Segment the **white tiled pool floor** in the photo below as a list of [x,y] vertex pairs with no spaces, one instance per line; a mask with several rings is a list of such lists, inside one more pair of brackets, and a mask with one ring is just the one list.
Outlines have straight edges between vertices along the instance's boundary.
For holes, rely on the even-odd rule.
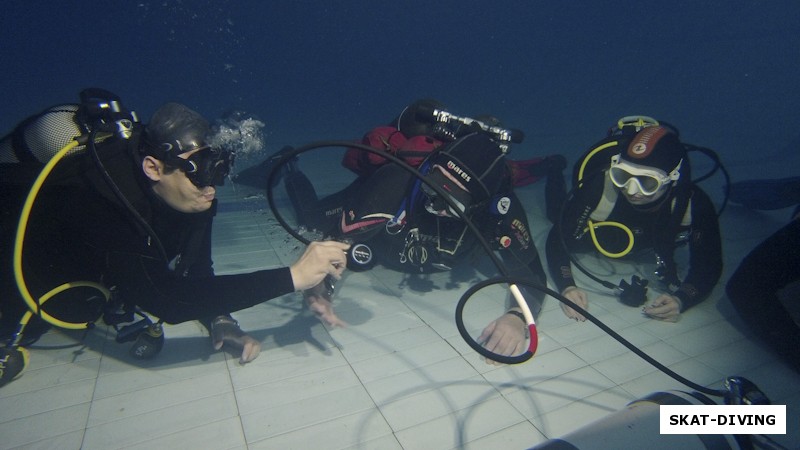
[[[299,294],[285,296],[234,314],[244,329],[263,342],[262,354],[255,362],[241,366],[235,353],[213,352],[203,328],[194,322],[166,327],[167,343],[158,358],[142,365],[127,357],[128,344],[117,344],[104,325],[86,334],[53,329],[36,347],[73,345],[58,349],[33,348],[30,367],[21,378],[0,389],[0,448],[106,449],[315,449],[469,449],[526,448],[570,432],[623,408],[627,403],[653,392],[669,390],[692,391],[656,370],[590,323],[574,323],[563,316],[555,300],[548,299],[538,322],[541,343],[534,359],[516,366],[488,366],[459,336],[453,318],[455,302],[469,283],[462,283],[455,289],[442,289],[449,281],[447,273],[430,279],[436,289],[423,293],[403,283],[404,275],[378,268],[367,273],[350,273],[337,287],[337,313],[351,326],[329,330],[302,308]],[[592,292],[591,312],[634,344],[691,381],[718,388],[726,376],[741,375],[753,380],[776,403],[788,405],[788,434],[771,437],[788,448],[800,448],[800,377],[751,339],[729,307],[721,284],[707,301],[685,314],[677,324],[652,321],[600,292]],[[236,203],[241,207],[221,210],[215,225],[214,255],[218,275],[289,264],[299,255],[295,242],[275,223],[262,198],[247,198],[229,188],[220,192],[221,201]],[[764,231],[755,236],[737,232],[735,225],[744,222],[742,211],[725,214],[726,277],[749,249],[781,224],[769,216],[748,218]],[[540,250],[547,230],[540,209],[541,187],[532,185],[522,190]]]

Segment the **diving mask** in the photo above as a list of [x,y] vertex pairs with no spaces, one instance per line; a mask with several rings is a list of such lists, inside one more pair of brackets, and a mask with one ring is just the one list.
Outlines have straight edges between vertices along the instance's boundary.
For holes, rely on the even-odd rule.
[[650,196],[655,194],[666,184],[672,182],[677,181],[680,176],[680,168],[682,161],[668,174],[661,170],[653,167],[641,166],[625,161],[621,161],[619,154],[611,158],[611,166],[609,170],[609,176],[613,184],[617,187],[621,189],[628,187],[632,183],[643,195]]
[[224,184],[224,180],[228,175],[235,158],[235,154],[231,151],[207,146],[201,148],[193,153],[186,159],[176,156],[166,159],[166,163],[176,166],[186,174],[187,178],[196,186],[200,188],[208,186],[219,186]]
[[[444,217],[456,218],[460,216],[458,211],[464,215],[471,205],[472,199],[471,195],[462,184],[454,180],[438,165],[433,165],[432,173],[428,176],[428,180],[440,187],[447,193],[448,199],[452,204],[442,197],[433,189],[425,183],[421,183],[421,187],[427,198],[425,204],[426,211],[437,216]],[[454,205],[458,210],[453,208]]]

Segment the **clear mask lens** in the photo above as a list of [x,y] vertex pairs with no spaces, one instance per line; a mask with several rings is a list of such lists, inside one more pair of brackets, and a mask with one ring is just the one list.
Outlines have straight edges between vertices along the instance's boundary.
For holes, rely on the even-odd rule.
[[615,186],[622,189],[626,187],[633,182],[644,195],[651,195],[657,192],[663,184],[661,180],[652,176],[642,175],[635,175],[619,168],[612,168],[610,172],[610,177]]
[[652,195],[658,192],[665,183],[669,181],[669,177],[663,174],[660,174],[655,171],[643,169],[637,169],[620,165],[613,165],[609,170],[609,175],[612,182],[618,188],[623,189],[633,183],[643,195]]

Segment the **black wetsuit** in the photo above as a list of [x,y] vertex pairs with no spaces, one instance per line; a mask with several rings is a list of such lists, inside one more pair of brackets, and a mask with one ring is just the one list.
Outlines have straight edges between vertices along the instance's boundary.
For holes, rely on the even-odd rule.
[[[127,199],[156,234],[150,236],[113,193],[86,152],[69,158],[58,165],[35,201],[24,242],[23,273],[31,292],[35,298],[63,283],[80,280],[100,283],[107,287],[115,287],[122,301],[136,305],[170,324],[227,314],[294,291],[293,281],[288,267],[238,275],[214,276],[211,255],[211,228],[216,206],[204,213],[184,214],[172,209],[153,193],[132,150],[138,140],[137,133],[129,142],[114,138],[98,144],[99,153],[111,177]],[[0,189],[2,238],[2,317],[4,329],[15,324],[26,309],[15,283],[12,267],[13,242],[22,203],[29,190],[30,182],[12,182],[10,175],[21,169],[13,164],[3,164]],[[61,320],[78,321],[94,320],[93,311],[80,310],[96,308],[85,304],[86,290],[72,294],[68,290],[63,301],[56,297],[43,308]]]
[[796,369],[800,373],[800,325],[794,321],[786,306],[781,302],[781,297],[785,297],[785,301],[797,302],[800,291],[800,216],[795,219],[762,242],[746,256],[728,282],[726,291],[731,302],[742,319],[746,323]]
[[[685,221],[674,229],[668,230],[672,215],[670,198],[657,202],[655,207],[638,207],[631,205],[604,175],[590,178],[566,204],[560,231],[554,226],[549,233],[546,248],[549,271],[559,292],[575,284],[572,274],[570,258],[561,241],[561,233],[570,251],[590,251],[595,248],[590,235],[585,231],[587,220],[594,215],[603,215],[601,219],[624,224],[633,231],[635,238],[630,255],[636,255],[645,249],[661,249],[658,256],[662,258],[666,266],[663,272],[665,284],[672,285],[670,292],[681,300],[683,311],[699,303],[708,296],[720,278],[722,269],[722,256],[720,232],[716,212],[711,200],[699,187],[692,185],[689,192],[691,201]],[[619,252],[627,246],[628,240],[619,230],[600,226],[597,230],[598,241],[609,252]],[[673,258],[675,247],[689,243],[689,265],[686,277],[679,281]]]

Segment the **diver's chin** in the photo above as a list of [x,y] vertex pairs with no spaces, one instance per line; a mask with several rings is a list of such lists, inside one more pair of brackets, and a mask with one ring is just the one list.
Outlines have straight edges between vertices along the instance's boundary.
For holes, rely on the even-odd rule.
[[632,194],[624,193],[626,200],[631,204],[635,206],[645,206],[650,205],[654,203],[662,198],[664,193],[662,190],[652,195],[644,195],[640,193]]
[[651,203],[653,199],[648,197],[636,194],[634,195],[627,195],[626,193],[626,198],[629,203],[639,206],[644,205]]

